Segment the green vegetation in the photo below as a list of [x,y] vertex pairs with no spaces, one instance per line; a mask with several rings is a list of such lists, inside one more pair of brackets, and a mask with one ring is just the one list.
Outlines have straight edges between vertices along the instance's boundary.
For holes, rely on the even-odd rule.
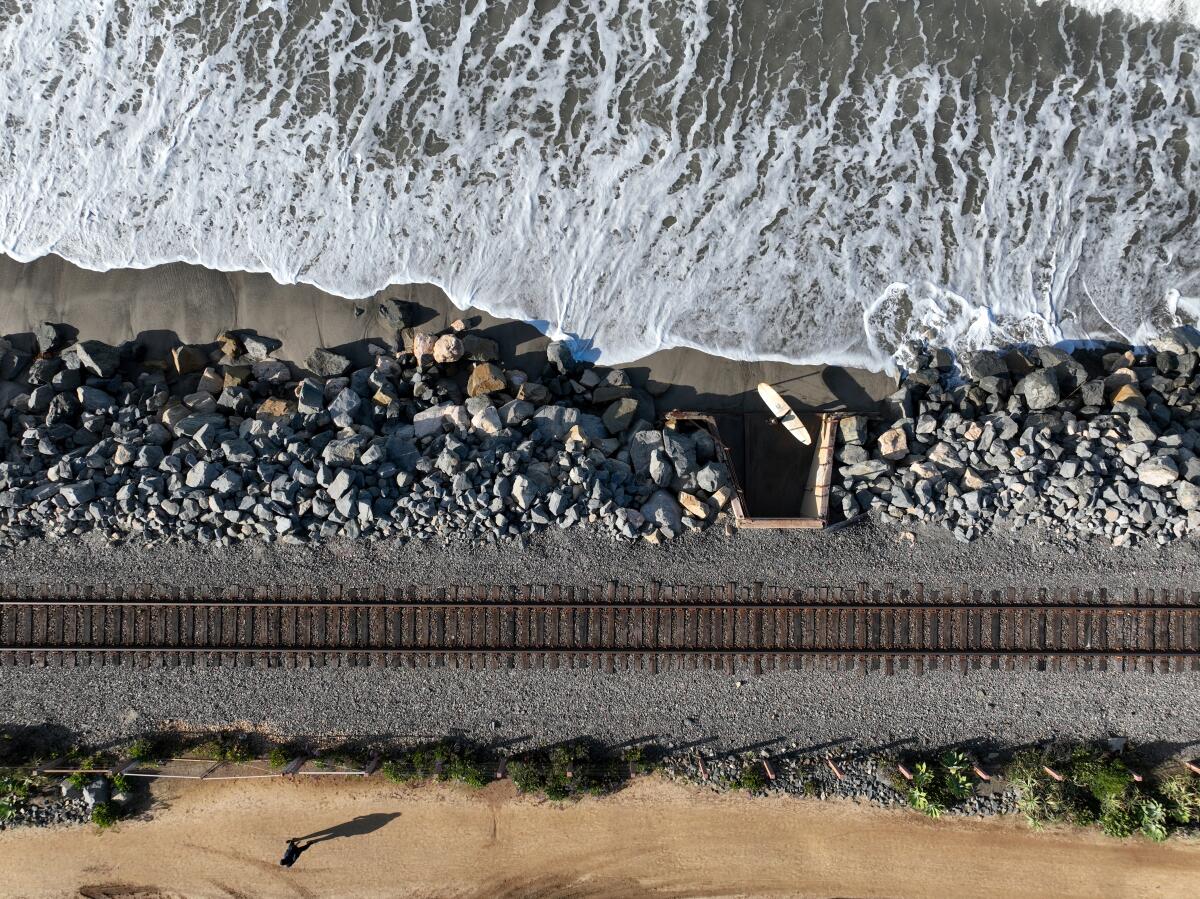
[[[1157,785],[1148,781],[1138,782],[1122,758],[1081,746],[1065,754],[1030,751],[1019,754],[1008,768],[1007,777],[1020,790],[1019,807],[1034,828],[1041,828],[1048,824],[1065,823],[1081,826],[1098,826],[1109,836],[1125,838],[1138,833],[1154,841],[1164,841],[1173,827],[1195,822],[1200,811],[1200,790],[1184,777],[1169,778]],[[1045,771],[1048,766],[1063,778],[1057,781]]]
[[102,829],[110,827],[115,824],[119,817],[119,810],[115,803],[111,802],[105,802],[103,803],[97,803],[92,809],[91,816],[91,820],[93,824]]
[[470,747],[448,741],[442,741],[437,743],[405,749],[394,755],[383,764],[382,770],[389,779],[401,783],[416,783],[431,780],[460,782],[479,789],[489,783],[489,776],[477,751]]
[[15,813],[16,809],[12,804],[6,801],[0,801],[0,821],[8,821]]
[[605,752],[601,747],[586,741],[578,741],[554,747],[548,750],[538,750],[520,754],[508,764],[508,774],[521,793],[543,793],[547,798],[558,801],[578,798],[584,795],[602,795],[619,789],[628,779],[631,767],[626,758]]
[[0,775],[0,798],[9,799],[26,799],[31,793],[36,783],[32,778],[14,773]]
[[934,764],[923,760],[914,763],[911,781],[899,780],[896,785],[905,795],[911,807],[935,819],[950,808],[969,798],[974,788],[970,773],[972,764],[966,755],[957,751],[947,751]]
[[112,791],[115,793],[129,793],[132,788],[129,780],[122,774],[116,774],[112,779]]
[[166,741],[146,737],[134,739],[127,749],[128,756],[135,761],[144,762],[159,762],[170,755],[170,748]]
[[273,769],[282,769],[289,763],[294,756],[287,746],[275,745],[268,751],[267,758],[270,765]]
[[752,793],[757,793],[765,790],[768,782],[764,768],[760,761],[747,761],[730,786]]

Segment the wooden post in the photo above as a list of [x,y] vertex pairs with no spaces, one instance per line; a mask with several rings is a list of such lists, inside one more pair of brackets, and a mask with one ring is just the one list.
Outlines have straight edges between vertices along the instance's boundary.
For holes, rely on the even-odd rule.
[[495,774],[495,779],[499,780],[506,778],[508,757],[502,755]]
[[985,782],[990,782],[992,777],[976,765],[972,765],[972,769],[978,778]]
[[1131,771],[1131,777],[1134,782],[1138,783],[1142,783],[1144,780],[1143,776],[1138,773]]
[[699,772],[703,781],[707,781],[709,777],[702,755],[698,752],[696,754],[696,759]]
[[896,767],[901,776],[907,781],[912,781],[913,777],[911,773],[901,764],[897,763]]
[[1059,774],[1047,766],[1042,766],[1042,770],[1055,781],[1060,782],[1064,780],[1063,776]]
[[283,777],[293,776],[299,773],[306,763],[308,759],[307,755],[302,754],[292,759],[283,769],[281,773]]
[[200,779],[206,779],[224,764],[226,764],[222,761],[218,760],[213,763],[200,777]]
[[845,780],[843,775],[830,757],[826,757],[826,761],[828,766],[839,781]]
[[1200,767],[1190,761],[1184,761],[1183,764],[1191,773],[1196,774],[1200,774]]
[[774,781],[777,777],[767,759],[762,759],[761,762],[767,777],[770,781]]
[[371,757],[362,771],[363,777],[373,775],[381,766],[381,757],[379,753],[374,753]]

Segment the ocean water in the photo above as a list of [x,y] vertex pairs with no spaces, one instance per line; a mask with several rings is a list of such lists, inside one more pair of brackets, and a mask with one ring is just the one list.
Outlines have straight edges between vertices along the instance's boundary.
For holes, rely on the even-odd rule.
[[360,0],[0,0],[0,251],[25,261],[53,252],[94,270],[184,260],[223,270],[265,271],[357,299],[397,282],[436,282],[458,303],[533,321],[609,362],[628,361],[667,346],[690,346],[732,357],[887,366],[906,361],[912,341],[929,340],[963,349],[1019,341],[1043,342],[1117,336],[1136,341],[1200,314],[1200,0],[1085,0],[1077,5],[1023,0],[454,0],[445,3]]

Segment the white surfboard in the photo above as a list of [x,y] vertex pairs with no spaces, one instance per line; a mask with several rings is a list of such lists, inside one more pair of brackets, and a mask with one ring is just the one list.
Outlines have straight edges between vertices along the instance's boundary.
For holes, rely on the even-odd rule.
[[811,436],[808,430],[783,397],[769,383],[759,383],[757,389],[760,396],[769,409],[799,442],[805,445],[811,445],[812,441]]

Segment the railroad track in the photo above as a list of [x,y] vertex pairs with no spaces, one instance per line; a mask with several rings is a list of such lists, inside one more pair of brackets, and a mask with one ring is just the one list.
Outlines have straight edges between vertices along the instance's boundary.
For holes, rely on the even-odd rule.
[[0,665],[270,666],[385,665],[409,667],[663,669],[746,671],[825,668],[893,671],[947,668],[1098,669],[1153,671],[1200,669],[1200,592],[1140,591],[1113,597],[1105,591],[936,590],[854,587],[791,589],[761,586],[628,586],[612,583],[594,587],[472,586],[354,590],[283,588],[180,589],[0,586]]

